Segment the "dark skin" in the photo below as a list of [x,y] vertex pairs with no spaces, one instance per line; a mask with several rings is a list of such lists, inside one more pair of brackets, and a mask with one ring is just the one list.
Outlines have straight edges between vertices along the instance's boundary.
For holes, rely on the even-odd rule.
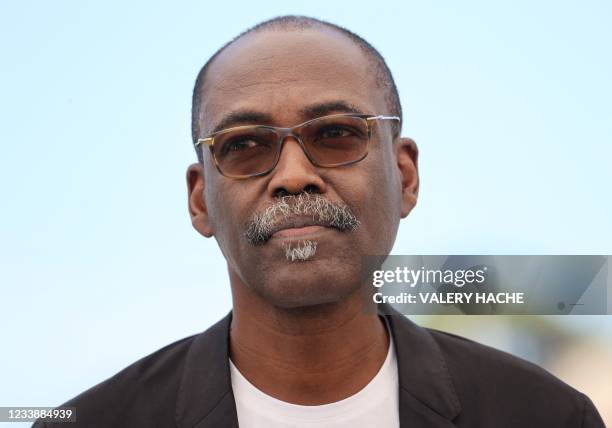
[[[297,142],[289,137],[285,143],[278,165],[269,175],[241,180],[224,177],[215,168],[208,149],[204,154],[203,164],[193,163],[187,171],[190,216],[194,227],[205,237],[215,237],[227,261],[233,300],[233,316],[230,334],[230,357],[242,374],[260,390],[283,401],[305,405],[317,405],[338,401],[356,393],[374,377],[386,357],[389,340],[386,329],[375,311],[364,311],[362,293],[368,286],[360,277],[362,255],[388,254],[393,246],[400,219],[407,216],[416,204],[418,189],[417,149],[413,140],[394,136],[389,122],[379,122],[375,125],[368,155],[363,161],[349,166],[322,169],[311,164]],[[268,31],[247,35],[227,48],[211,65],[204,88],[200,136],[208,135],[222,125],[265,124],[288,127],[315,117],[354,110],[368,114],[390,114],[384,90],[378,87],[370,61],[350,39],[331,29]],[[356,232],[343,232],[330,228],[322,228],[306,236],[273,238],[262,246],[251,246],[244,237],[245,223],[284,193],[297,194],[306,190],[317,193],[332,201],[349,204],[362,224]],[[288,262],[282,246],[295,239],[312,239],[318,244],[314,258],[303,262]],[[240,120],[228,122],[228,117]]]

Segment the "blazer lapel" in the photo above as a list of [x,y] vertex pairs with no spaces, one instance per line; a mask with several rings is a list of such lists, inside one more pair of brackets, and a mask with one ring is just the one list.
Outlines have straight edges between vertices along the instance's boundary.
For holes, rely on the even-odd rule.
[[176,425],[181,428],[230,427],[238,427],[237,417],[234,397],[232,391],[228,356],[229,352],[229,335],[231,316],[231,311],[227,316],[206,331],[195,338],[187,354],[177,397],[176,410]]
[[442,354],[440,349],[434,339],[427,330],[416,325],[407,318],[387,305],[379,305],[379,312],[388,319],[396,350],[398,365],[399,383],[400,427],[455,427],[456,425],[452,422],[461,411],[461,407]]

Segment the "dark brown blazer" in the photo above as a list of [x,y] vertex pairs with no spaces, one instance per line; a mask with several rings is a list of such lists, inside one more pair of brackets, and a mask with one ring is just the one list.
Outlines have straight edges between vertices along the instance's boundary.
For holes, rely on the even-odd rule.
[[[589,398],[535,365],[500,351],[451,334],[419,327],[405,317],[396,313],[387,316],[397,353],[399,380],[400,425],[405,428],[446,427],[523,428],[604,427],[602,420]],[[175,342],[136,362],[112,377],[76,397],[64,405],[76,407],[77,422],[69,424],[35,423],[34,427],[53,426],[69,428],[126,427],[142,428],[161,427],[237,427],[236,407],[232,391],[228,361],[228,342],[231,313],[205,332]],[[381,313],[395,313],[388,306]]]

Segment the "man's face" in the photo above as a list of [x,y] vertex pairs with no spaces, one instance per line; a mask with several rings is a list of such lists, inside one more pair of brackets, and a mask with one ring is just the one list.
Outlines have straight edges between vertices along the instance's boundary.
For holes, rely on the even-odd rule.
[[[276,168],[267,175],[239,180],[223,176],[215,168],[210,152],[205,146],[203,167],[192,165],[188,173],[191,212],[194,225],[203,235],[215,237],[227,261],[233,287],[248,287],[274,306],[287,308],[308,306],[338,301],[361,288],[361,256],[388,254],[393,246],[400,218],[410,211],[403,196],[404,179],[398,163],[398,144],[393,143],[391,122],[379,121],[374,124],[367,158],[355,164],[333,168],[320,168],[311,163],[296,140],[289,136],[285,142]],[[310,119],[330,114],[351,112],[347,108],[355,109],[364,114],[390,115],[384,90],[377,86],[374,68],[360,49],[345,36],[329,29],[311,29],[299,31],[265,31],[244,37],[227,48],[212,63],[205,80],[200,138],[216,131],[220,123],[238,112],[250,112],[237,122],[227,123],[223,127],[256,124],[290,127]],[[281,231],[259,245],[255,245],[247,239],[247,231],[255,215],[261,215],[284,195],[297,195],[306,193],[320,197],[336,206],[344,206],[358,219],[359,225],[353,231],[321,226]],[[288,249],[302,248],[305,240],[316,246],[315,254],[302,254],[304,260],[290,260]],[[296,215],[302,224],[310,216]]]

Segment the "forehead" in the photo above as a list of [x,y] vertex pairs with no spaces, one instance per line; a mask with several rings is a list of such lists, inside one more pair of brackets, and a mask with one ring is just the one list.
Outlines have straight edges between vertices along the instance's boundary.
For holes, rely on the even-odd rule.
[[203,88],[204,94],[200,120],[203,134],[208,133],[230,113],[242,110],[260,112],[270,117],[276,126],[291,126],[310,117],[304,117],[304,108],[308,106],[341,101],[369,114],[385,114],[386,106],[383,90],[378,87],[373,66],[360,47],[346,36],[332,29],[318,28],[297,30],[267,30],[245,36],[225,49],[211,64]]

